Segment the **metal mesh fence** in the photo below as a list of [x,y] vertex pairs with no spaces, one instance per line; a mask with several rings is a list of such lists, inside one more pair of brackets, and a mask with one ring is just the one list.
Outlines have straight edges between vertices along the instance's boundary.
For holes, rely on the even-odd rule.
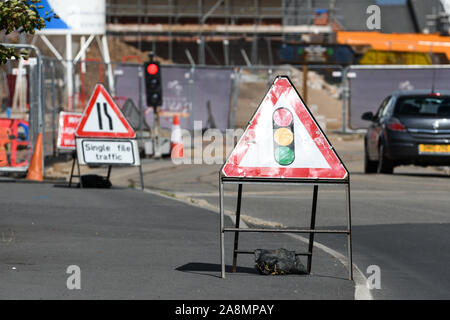
[[[161,128],[170,128],[173,114],[181,115],[181,128],[192,130],[194,120],[202,121],[202,129],[213,128],[224,130],[228,128],[244,128],[276,75],[288,75],[302,96],[323,129],[328,130],[344,129],[348,124],[351,129],[365,128],[367,124],[359,119],[363,112],[376,110],[382,99],[395,90],[428,89],[433,81],[436,90],[447,89],[450,72],[449,66],[352,66],[344,70],[339,66],[324,65],[261,67],[256,66],[222,67],[179,65],[162,65],[164,103],[160,111]],[[113,63],[107,65],[100,61],[80,61],[73,65],[71,77],[72,90],[69,90],[66,72],[66,62],[47,57],[41,58],[37,51],[29,61],[11,60],[0,68],[0,128],[8,128],[14,124],[14,136],[2,129],[5,139],[0,146],[6,153],[5,161],[0,167],[0,171],[25,171],[38,133],[43,131],[44,151],[45,156],[56,156],[60,152],[56,146],[60,111],[83,111],[97,82],[101,82],[112,94],[120,108],[128,99],[132,100],[137,110],[143,114],[146,122],[141,129],[147,130],[153,127],[154,111],[146,106],[144,72],[141,64],[131,63]]]
[[[38,134],[42,132],[43,125],[44,111],[42,108],[42,80],[41,57],[39,52],[34,46],[14,45],[18,49],[26,49],[30,51],[30,58],[27,60],[22,59],[16,60],[17,59],[8,60],[5,64],[0,67],[0,99],[1,103],[0,116],[0,172],[26,172],[34,149],[34,145]],[[5,46],[11,46],[6,43]]]
[[[308,65],[306,93],[304,83],[303,66],[269,66],[221,67],[182,65],[162,65],[163,103],[160,109],[160,125],[164,132],[170,132],[173,114],[179,114],[181,128],[190,130],[194,129],[194,121],[201,121],[202,129],[215,128],[222,130],[229,128],[244,128],[259,104],[272,81],[277,75],[287,75],[292,79],[298,90],[304,97],[323,129],[337,130],[341,127],[342,94],[341,81],[342,68],[338,66]],[[65,61],[44,57],[43,62],[43,71],[45,122],[45,135],[46,139],[45,154],[55,156],[60,152],[56,147],[59,111],[83,111],[97,82],[103,83],[121,109],[127,100],[131,99],[138,112],[142,112],[144,121],[141,129],[146,130],[154,126],[154,110],[146,106],[145,82],[142,64],[132,63],[110,63],[110,69],[113,74],[113,79],[108,78],[108,66],[100,61],[78,61],[73,67],[71,96],[67,96],[67,77],[65,73]]]

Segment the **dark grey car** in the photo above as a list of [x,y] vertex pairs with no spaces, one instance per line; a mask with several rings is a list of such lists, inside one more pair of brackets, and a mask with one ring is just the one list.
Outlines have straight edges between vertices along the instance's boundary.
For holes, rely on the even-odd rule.
[[450,165],[450,91],[433,92],[422,90],[414,90],[412,91],[398,91],[384,99],[377,113],[367,112],[362,115],[362,120],[372,121],[364,138],[365,150],[365,173],[392,173],[395,166],[412,164],[421,166],[438,165]]

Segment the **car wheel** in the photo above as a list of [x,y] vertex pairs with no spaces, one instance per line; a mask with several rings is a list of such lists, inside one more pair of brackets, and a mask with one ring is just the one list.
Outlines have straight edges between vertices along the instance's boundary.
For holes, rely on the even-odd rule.
[[386,157],[384,144],[380,142],[379,153],[379,158],[377,170],[378,173],[391,174],[393,173],[394,166],[392,161]]
[[364,153],[364,171],[366,174],[375,173],[377,172],[378,164],[378,162],[376,161],[371,161],[369,158],[367,147],[365,144]]

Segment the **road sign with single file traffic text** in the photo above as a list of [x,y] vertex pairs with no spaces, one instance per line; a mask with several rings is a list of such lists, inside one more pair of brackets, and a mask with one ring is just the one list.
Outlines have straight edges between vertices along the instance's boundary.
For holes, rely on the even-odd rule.
[[110,166],[114,165],[123,166],[140,166],[140,162],[138,145],[135,136],[135,131],[128,122],[122,112],[102,84],[97,84],[91,97],[84,111],[75,133],[76,139],[76,146],[78,162],[81,165],[103,165]]
[[102,84],[97,84],[80,121],[75,133],[76,137],[105,138],[135,138],[135,132],[124,116],[119,108]]
[[302,99],[287,77],[278,77],[274,82],[254,114],[241,138],[222,168],[222,173],[225,177],[246,178],[312,179],[346,179],[348,172]]
[[136,166],[140,165],[139,151],[136,140],[132,139],[100,139],[78,138],[77,141],[78,159],[80,165],[90,164],[88,165],[113,165]]

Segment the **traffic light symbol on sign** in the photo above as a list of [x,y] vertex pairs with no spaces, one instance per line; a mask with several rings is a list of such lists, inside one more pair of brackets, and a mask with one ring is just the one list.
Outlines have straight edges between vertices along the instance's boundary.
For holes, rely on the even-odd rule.
[[283,166],[290,165],[295,159],[295,146],[294,131],[294,127],[293,114],[287,109],[282,107],[275,110],[273,114],[273,129],[274,151],[274,155],[276,162]]
[[145,78],[147,99],[147,106],[156,107],[162,105],[162,91],[161,76],[161,72],[159,62],[150,62],[145,65]]

